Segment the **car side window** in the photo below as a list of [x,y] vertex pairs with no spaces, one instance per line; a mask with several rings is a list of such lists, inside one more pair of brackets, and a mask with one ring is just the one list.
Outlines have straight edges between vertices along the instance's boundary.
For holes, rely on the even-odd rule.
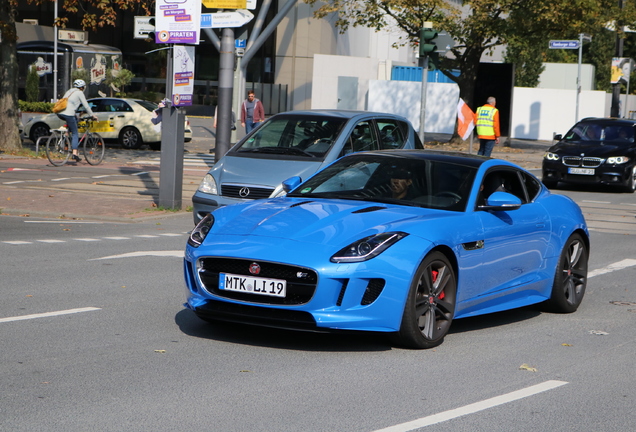
[[96,112],[103,112],[105,111],[103,103],[103,101],[89,101],[89,105],[91,109],[91,111]]
[[480,187],[480,194],[478,198],[478,205],[482,205],[486,204],[486,199],[493,193],[499,191],[510,193],[520,199],[522,203],[527,203],[528,201],[524,187],[516,170],[492,170],[487,173]]
[[398,124],[398,120],[386,119],[379,119],[375,121],[380,132],[380,149],[389,149],[402,148],[404,145],[405,138]]
[[355,126],[353,131],[349,138],[349,142],[353,152],[375,150],[380,149],[371,122],[366,120],[360,122]]
[[541,190],[541,182],[534,177],[526,173],[522,172],[520,173],[528,195],[528,201],[531,202],[535,199]]

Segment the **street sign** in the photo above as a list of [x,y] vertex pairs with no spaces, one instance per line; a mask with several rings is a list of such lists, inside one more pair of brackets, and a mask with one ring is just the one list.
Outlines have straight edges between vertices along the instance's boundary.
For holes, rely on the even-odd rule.
[[438,35],[434,42],[437,47],[436,52],[441,54],[445,54],[446,52],[451,50],[455,46],[455,42],[454,38],[445,31],[440,31]]
[[247,5],[247,0],[202,0],[202,4],[206,7],[212,9],[245,9]]
[[134,39],[145,39],[149,37],[149,34],[155,31],[155,26],[150,23],[150,19],[154,19],[154,16],[135,16],[134,27]]
[[247,10],[238,10],[231,12],[214,13],[208,14],[201,14],[201,28],[229,28],[240,27],[251,21],[255,16]]
[[550,40],[549,44],[549,48],[552,49],[578,49],[579,47],[579,41],[577,40]]
[[235,39],[235,48],[246,48],[246,39]]

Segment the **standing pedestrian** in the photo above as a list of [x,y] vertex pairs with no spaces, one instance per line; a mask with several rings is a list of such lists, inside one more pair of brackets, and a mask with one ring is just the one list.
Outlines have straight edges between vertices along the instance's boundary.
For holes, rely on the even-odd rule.
[[495,145],[499,143],[500,132],[499,111],[495,108],[496,100],[493,96],[487,98],[487,103],[476,110],[475,119],[478,137],[480,141],[480,145],[478,155],[490,156]]
[[78,154],[79,140],[78,124],[77,121],[76,112],[80,106],[83,106],[87,114],[91,116],[93,120],[97,120],[97,118],[92,111],[83,92],[85,91],[86,85],[85,81],[81,79],[76,79],[73,84],[73,88],[69,89],[62,98],[67,99],[67,104],[65,109],[57,114],[58,118],[66,122],[68,129],[71,134],[72,157],[75,162],[79,162],[80,158]]
[[241,109],[241,124],[245,129],[247,135],[260,123],[264,121],[265,119],[264,107],[260,100],[256,98],[253,89],[248,92],[247,99],[243,103]]

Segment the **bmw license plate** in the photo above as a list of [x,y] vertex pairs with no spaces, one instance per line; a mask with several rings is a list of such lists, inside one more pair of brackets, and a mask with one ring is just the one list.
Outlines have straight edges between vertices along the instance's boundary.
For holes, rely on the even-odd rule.
[[568,168],[568,173],[571,174],[588,175],[592,175],[596,174],[594,169],[586,168]]
[[286,297],[286,280],[274,279],[224,273],[220,273],[219,278],[219,289],[228,291],[249,293],[263,295],[279,297]]

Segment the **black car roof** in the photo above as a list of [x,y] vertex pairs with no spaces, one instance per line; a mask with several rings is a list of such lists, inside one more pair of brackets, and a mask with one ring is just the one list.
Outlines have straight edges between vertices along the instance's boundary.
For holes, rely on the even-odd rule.
[[615,124],[619,124],[632,126],[636,126],[636,120],[621,118],[605,118],[593,117],[589,117],[580,120],[577,124],[584,123],[594,123]]

